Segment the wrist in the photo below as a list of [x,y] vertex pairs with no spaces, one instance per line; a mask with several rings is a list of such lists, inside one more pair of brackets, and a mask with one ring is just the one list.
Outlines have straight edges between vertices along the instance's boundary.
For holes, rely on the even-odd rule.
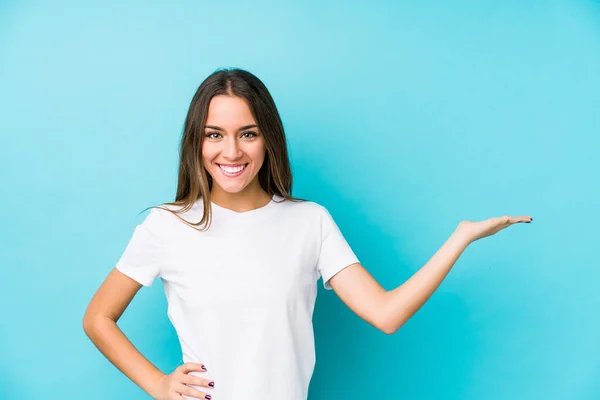
[[466,248],[467,246],[473,242],[473,240],[471,236],[466,232],[458,228],[456,228],[452,233],[450,237],[450,240],[457,243],[462,246]]
[[148,393],[153,399],[157,399],[159,398],[160,388],[163,380],[166,376],[166,374],[161,372],[159,372],[155,375],[154,375],[151,381],[150,387],[148,389]]

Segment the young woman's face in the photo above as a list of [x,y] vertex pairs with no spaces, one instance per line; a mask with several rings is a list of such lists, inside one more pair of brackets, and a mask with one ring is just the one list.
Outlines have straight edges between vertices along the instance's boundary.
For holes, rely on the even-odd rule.
[[236,96],[217,95],[210,100],[202,147],[202,154],[204,167],[213,179],[213,184],[230,193],[237,193],[242,191],[250,185],[259,185],[257,175],[263,163],[265,156],[265,148],[264,139],[245,100]]

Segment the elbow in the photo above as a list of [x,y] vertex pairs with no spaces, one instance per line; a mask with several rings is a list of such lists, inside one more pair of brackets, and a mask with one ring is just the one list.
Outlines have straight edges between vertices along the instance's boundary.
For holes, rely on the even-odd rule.
[[382,326],[380,329],[381,331],[387,335],[391,335],[395,333],[399,329],[395,329],[391,327],[386,326]]
[[397,329],[394,329],[388,321],[384,320],[383,319],[380,323],[376,324],[376,326],[379,330],[388,335],[390,335],[396,332]]
[[86,315],[86,316],[83,317],[82,322],[82,328],[85,333],[89,337],[91,333],[94,329],[94,324],[93,319]]
[[380,323],[377,326],[378,329],[384,333],[388,335],[391,335],[395,333],[403,326],[405,321],[404,319],[399,321],[393,321],[389,319],[382,319]]
[[93,330],[94,326],[94,321],[93,314],[90,309],[90,305],[89,304],[85,311],[81,321],[83,331],[85,332],[88,337],[89,337],[91,331]]
[[[379,304],[377,308],[379,312],[376,319],[377,323],[375,326],[381,331],[387,335],[391,335],[397,332],[404,324],[408,320],[407,315],[404,311],[398,310],[394,310],[392,305],[389,301],[389,298],[385,297]],[[389,292],[386,292],[386,297]]]
[[91,337],[98,329],[100,325],[104,319],[101,317],[95,315],[91,315],[85,314],[82,320],[82,328],[86,335],[91,338]]

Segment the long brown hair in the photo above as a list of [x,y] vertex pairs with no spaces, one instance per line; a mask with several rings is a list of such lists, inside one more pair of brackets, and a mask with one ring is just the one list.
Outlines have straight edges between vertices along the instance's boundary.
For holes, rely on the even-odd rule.
[[[175,210],[158,206],[145,208],[161,208],[174,214],[187,224],[193,227],[204,225],[202,231],[208,229],[212,220],[211,199],[210,195],[212,188],[213,180],[204,167],[202,157],[203,132],[207,117],[209,104],[213,97],[219,95],[237,96],[245,99],[263,137],[266,149],[265,159],[258,173],[259,184],[271,197],[276,194],[289,201],[305,201],[307,200],[292,196],[292,176],[285,134],[281,119],[273,99],[263,82],[250,72],[237,68],[219,68],[205,79],[200,85],[192,99],[186,118],[179,150],[180,155],[177,190],[174,202],[164,203],[166,205],[176,206]],[[191,223],[176,215],[190,209],[198,199],[203,199],[204,209],[202,219],[196,223]]]

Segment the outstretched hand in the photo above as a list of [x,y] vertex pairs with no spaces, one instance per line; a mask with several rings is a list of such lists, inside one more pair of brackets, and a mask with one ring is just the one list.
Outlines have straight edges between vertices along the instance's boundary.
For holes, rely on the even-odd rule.
[[504,216],[500,217],[495,217],[480,221],[477,222],[469,220],[461,221],[455,231],[463,235],[471,242],[473,242],[477,240],[494,234],[507,227],[517,223],[529,223],[533,220],[531,216],[518,216],[514,217],[510,216]]

